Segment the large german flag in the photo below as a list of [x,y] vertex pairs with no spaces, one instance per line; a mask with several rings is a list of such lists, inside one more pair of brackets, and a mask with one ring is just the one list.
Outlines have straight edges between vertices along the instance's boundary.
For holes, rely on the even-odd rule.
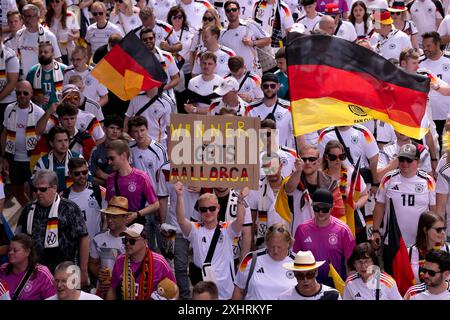
[[145,47],[140,39],[132,32],[127,35],[116,45],[109,52],[96,66],[91,72],[94,77],[122,100],[126,101],[131,99],[136,96],[139,92],[161,86],[165,82],[167,77],[158,59]]
[[349,125],[370,120],[374,118],[391,124],[398,131],[411,137],[420,139],[428,130],[420,127],[424,116],[430,80],[426,77],[416,74],[408,73],[398,68],[379,55],[363,47],[339,38],[322,35],[303,36],[295,33],[289,33],[286,49],[287,53],[289,88],[291,95],[291,110],[293,119],[295,136],[300,135],[330,126]]

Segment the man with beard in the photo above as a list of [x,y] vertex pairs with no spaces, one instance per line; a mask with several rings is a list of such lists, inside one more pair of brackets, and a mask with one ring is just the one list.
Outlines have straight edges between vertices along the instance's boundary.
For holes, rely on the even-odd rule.
[[413,286],[406,292],[404,299],[407,300],[450,300],[450,285],[447,280],[450,274],[450,254],[441,250],[435,250],[428,253],[425,257],[425,262],[422,271],[424,274],[424,283]]
[[26,79],[31,83],[34,91],[33,101],[45,110],[47,110],[52,104],[57,102],[59,99],[58,95],[61,93],[63,81],[64,71],[67,67],[67,66],[54,60],[54,48],[50,42],[44,42],[39,44],[38,64],[34,65],[28,72]]
[[272,73],[263,74],[261,86],[265,98],[248,106],[245,115],[252,117],[257,117],[264,121],[265,118],[274,120],[279,131],[279,145],[282,146],[294,147],[294,140],[292,118],[289,109],[289,104],[285,101],[278,98],[277,94],[280,87],[278,77]]

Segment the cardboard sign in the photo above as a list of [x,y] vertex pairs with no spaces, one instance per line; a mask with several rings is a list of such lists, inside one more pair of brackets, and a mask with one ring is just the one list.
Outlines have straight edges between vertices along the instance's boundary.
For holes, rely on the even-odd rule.
[[254,190],[258,189],[260,167],[259,162],[259,149],[260,141],[259,136],[260,118],[229,116],[215,116],[172,114],[168,140],[168,150],[170,161],[170,181],[174,183],[181,180],[185,185],[200,187],[218,187],[239,188],[248,187]]

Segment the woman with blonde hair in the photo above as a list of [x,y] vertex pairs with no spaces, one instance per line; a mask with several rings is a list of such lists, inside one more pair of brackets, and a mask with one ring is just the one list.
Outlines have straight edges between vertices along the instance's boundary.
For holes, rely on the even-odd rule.
[[115,0],[115,5],[110,15],[110,22],[114,23],[120,27],[124,34],[126,34],[132,30],[136,29],[142,25],[139,15],[140,9],[132,4],[132,0]]
[[216,9],[212,8],[208,8],[205,12],[202,19],[202,27],[195,32],[190,48],[190,62],[191,68],[193,67],[196,55],[204,45],[203,46],[202,34],[204,29],[209,26],[214,26],[220,29],[222,29],[220,17]]
[[74,41],[80,37],[79,26],[75,16],[71,11],[67,10],[67,3],[63,0],[50,0],[47,12],[45,18],[45,22],[48,28],[54,33],[57,38],[62,56],[62,62],[68,65],[71,58],[71,53],[75,46]]
[[283,268],[283,264],[293,262],[294,258],[291,252],[291,248],[293,243],[293,239],[287,226],[282,223],[276,223],[268,228],[265,237],[266,248],[251,252],[243,259],[239,267],[236,277],[234,291],[232,296],[232,300],[275,300],[283,292],[295,286],[297,282],[292,271],[290,272]]

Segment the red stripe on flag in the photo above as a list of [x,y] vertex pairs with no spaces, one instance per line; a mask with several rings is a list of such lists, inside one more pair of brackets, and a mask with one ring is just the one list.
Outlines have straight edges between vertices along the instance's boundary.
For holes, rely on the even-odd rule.
[[295,79],[301,79],[301,84],[290,83],[291,99],[293,101],[299,100],[305,98],[317,98],[328,97],[370,108],[383,113],[388,114],[390,119],[399,123],[409,126],[420,127],[421,121],[425,113],[425,109],[418,106],[426,105],[427,97],[425,93],[392,84],[378,80],[366,73],[361,73],[353,72],[324,65],[292,65],[288,67],[290,75],[296,75]]

